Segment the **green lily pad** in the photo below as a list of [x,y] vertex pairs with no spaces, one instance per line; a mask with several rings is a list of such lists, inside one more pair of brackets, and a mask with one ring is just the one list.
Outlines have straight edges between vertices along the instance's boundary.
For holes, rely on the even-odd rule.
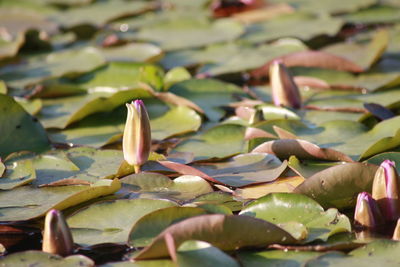
[[128,90],[105,92],[99,92],[76,96],[52,99],[47,99],[43,101],[43,107],[38,116],[40,120],[46,128],[60,128],[62,129],[74,122],[78,121],[94,113],[110,111],[119,106],[131,100],[138,98],[142,99],[151,98],[151,94],[146,90],[140,88]]
[[[319,239],[326,241],[331,235],[341,232],[351,231],[351,225],[349,220],[346,216],[339,213],[337,209],[330,209],[326,211],[315,201],[308,197],[300,194],[282,193],[273,193],[258,199],[245,206],[239,214],[242,215],[252,216],[258,218],[277,224],[286,224],[292,222],[296,222],[304,224],[307,227],[308,233],[304,242],[310,242]],[[297,236],[296,231],[299,229],[295,229],[296,233],[289,231],[293,236]]]
[[193,240],[189,240],[182,243],[177,250],[176,254],[177,256],[177,265],[184,267],[194,267],[198,266],[211,267],[216,266],[237,267],[241,266],[233,258],[223,252],[219,249],[206,242]]
[[11,39],[7,39],[2,36],[0,36],[0,60],[11,57],[15,56],[18,52],[20,48],[23,44],[25,40],[24,34],[20,33],[15,37]]
[[151,7],[151,5],[144,1],[137,1],[128,4],[124,1],[120,0],[115,0],[111,1],[105,1],[97,2],[93,4],[81,7],[72,8],[64,12],[58,13],[52,18],[59,23],[64,27],[68,28],[84,24],[90,24],[99,27],[103,26],[107,22],[117,18],[129,15],[133,15],[141,13]]
[[[341,154],[346,154],[351,158],[356,160],[369,157],[375,154],[380,153],[393,148],[400,144],[400,137],[399,139],[400,130],[397,126],[400,121],[400,116],[397,116],[381,122],[375,125],[372,129],[368,129],[365,125],[353,121],[343,120],[331,121],[318,125],[318,127],[310,127],[298,121],[280,121],[276,120],[272,122],[264,122],[256,125],[258,128],[269,131],[273,126],[277,126],[303,139],[313,143],[324,149],[331,149],[335,150]],[[268,152],[268,150],[253,150],[256,152]]]
[[[7,164],[7,168],[5,168],[5,174],[0,179],[0,190],[9,190],[14,188],[20,186],[30,183],[36,179],[36,173],[31,160],[24,160],[20,161]],[[4,172],[0,170],[1,174]]]
[[309,160],[301,160],[301,161],[295,156],[291,156],[288,161],[288,167],[291,169],[297,174],[303,177],[304,178],[308,178],[317,173],[325,169],[336,165],[341,164],[341,162],[320,162]]
[[364,163],[348,163],[331,167],[317,173],[307,179],[293,191],[296,193],[303,194],[315,200],[324,207],[334,207],[341,208],[354,207],[358,193],[366,191],[367,192],[371,192],[373,179],[378,166]]
[[[100,243],[115,242],[126,242],[131,228],[141,217],[153,211],[163,208],[174,206],[176,205],[174,202],[162,200],[146,199],[132,199],[130,200],[119,200],[97,203],[77,212],[68,218],[67,222],[71,229],[74,241],[75,242],[82,245],[92,245]],[[104,215],[107,214],[107,220],[104,220]]]
[[360,10],[356,12],[342,16],[342,20],[343,19],[348,22],[355,23],[391,23],[400,21],[399,9],[391,7],[385,6],[375,6],[366,9]]
[[0,130],[1,141],[0,142],[0,156],[3,157],[13,152],[25,150],[39,152],[49,148],[49,142],[45,131],[42,126],[37,120],[37,119],[28,114],[12,97],[0,94],[0,106],[1,110],[0,117],[0,123],[2,126]]
[[239,201],[232,196],[232,194],[226,192],[220,191],[215,191],[213,192],[201,195],[193,199],[188,203],[190,204],[194,204],[198,206],[205,205],[222,205],[227,207],[232,211],[239,211],[241,210],[243,206],[242,202]]
[[378,154],[366,160],[366,162],[372,164],[379,165],[385,160],[390,160],[395,162],[397,170],[400,174],[400,152],[387,152],[379,154]]
[[292,266],[294,267],[301,266],[307,262],[308,260],[312,259],[321,254],[322,253],[311,251],[292,251],[275,250],[271,251],[251,252],[249,251],[239,252],[238,257],[241,264],[245,267],[270,266]]
[[156,236],[162,232],[165,229],[171,225],[179,222],[191,217],[202,215],[207,213],[204,209],[193,207],[167,207],[169,208],[160,209],[150,213],[140,218],[136,223],[131,230],[129,235],[128,244],[133,247],[144,247],[150,244]]
[[362,8],[369,7],[377,2],[374,0],[354,0],[350,1],[345,5],[344,5],[337,1],[333,0],[327,0],[322,2],[318,0],[291,0],[287,1],[277,0],[272,0],[271,3],[277,3],[284,2],[290,4],[298,10],[303,11],[311,12],[319,14],[322,13],[326,13],[333,14],[354,12]]
[[399,242],[394,241],[390,240],[378,240],[370,243],[364,247],[359,248],[350,252],[349,255],[344,254],[328,253],[315,258],[307,263],[308,266],[353,266],[357,265],[368,266],[375,266],[384,264],[386,266],[398,266],[400,263],[399,259],[396,256],[400,249]]
[[192,79],[177,83],[170,87],[169,91],[177,95],[188,99],[196,104],[203,109],[208,118],[213,121],[217,121],[223,117],[224,111],[220,108],[227,105],[231,102],[235,101],[234,95],[246,96],[240,88],[235,85],[211,79]]
[[164,239],[166,234],[173,235],[176,247],[188,240],[196,240],[205,241],[222,250],[233,250],[242,247],[254,247],[265,246],[269,244],[276,243],[286,244],[297,242],[291,235],[273,224],[262,220],[246,216],[230,216],[219,214],[202,215],[187,219],[178,223],[174,224],[166,229],[159,235],[155,239],[151,244],[141,251],[135,258],[136,260],[164,257],[169,255]]
[[[122,136],[125,123],[126,111],[124,107],[108,113],[101,113],[90,116],[77,123],[65,130],[53,130],[49,131],[49,137],[52,142],[63,143],[68,143],[92,146],[93,147],[100,147],[119,140]],[[182,106],[171,106],[170,109],[160,116],[155,117],[150,114],[150,122],[152,133],[152,139],[161,140],[177,135],[195,131],[201,126],[201,118],[196,112],[189,108]],[[157,108],[157,105],[148,105],[149,112],[154,108]],[[171,124],[171,120],[176,123]]]
[[146,43],[132,43],[126,45],[115,47],[104,48],[100,50],[105,58],[109,62],[115,61],[122,62],[141,62],[152,61],[161,56],[162,50],[158,47],[154,45]]
[[45,213],[51,209],[57,209],[61,210],[84,202],[98,197],[114,193],[119,189],[121,185],[118,179],[112,180],[99,180],[97,183],[90,186],[82,185],[72,186],[50,187],[37,188],[30,186],[24,186],[16,188],[12,190],[2,192],[0,195],[0,201],[3,205],[0,209],[0,221],[24,221],[40,217],[45,215]]
[[287,167],[287,162],[282,163],[278,158],[273,155],[262,153],[249,153],[247,154],[241,154],[234,157],[225,162],[192,164],[192,166],[224,184],[234,187],[240,187],[260,183],[270,182],[276,179],[284,172]]
[[208,130],[202,134],[197,135],[186,140],[177,145],[174,149],[175,152],[190,152],[194,154],[196,160],[211,158],[223,158],[246,151],[246,143],[243,139],[245,130],[245,127],[237,125],[228,124],[224,125],[219,125]]
[[195,47],[199,47],[215,43],[233,40],[241,35],[245,28],[238,22],[228,19],[222,19],[211,22],[204,17],[180,18],[175,17],[168,21],[164,21],[160,23],[141,27],[135,37],[139,39],[153,42],[165,50],[174,50]]
[[69,256],[64,258],[60,256],[40,251],[31,251],[27,251],[14,253],[0,259],[0,264],[5,267],[19,266],[23,267],[34,266],[64,266],[89,267],[94,266],[94,262],[89,258],[82,255],[75,255]]
[[303,40],[307,40],[319,35],[335,35],[340,29],[343,24],[342,20],[335,18],[327,17],[316,17],[312,15],[304,13],[294,13],[296,14],[285,15],[270,21],[251,25],[246,29],[246,33],[240,38],[246,41],[253,43],[260,43],[284,37],[296,37]]
[[27,64],[15,65],[10,68],[0,69],[0,78],[6,82],[8,86],[21,89],[28,85],[37,83],[47,78],[58,77],[67,74],[77,74],[89,71],[104,64],[104,59],[99,51],[93,47],[86,47],[81,49],[73,49],[51,53],[44,56],[37,56],[28,60]]
[[213,192],[213,190],[209,183],[201,177],[192,175],[183,175],[171,180],[167,177],[163,175],[155,173],[150,173],[142,172],[142,173],[130,175],[122,179],[123,185],[127,190],[131,191],[130,196],[132,198],[153,198],[170,199],[176,201],[189,200],[203,194]]
[[356,63],[364,69],[366,70],[370,68],[382,55],[385,51],[388,45],[389,39],[388,31],[382,30],[374,33],[373,37],[370,43],[366,45],[361,45],[354,43],[343,43],[335,44],[327,47],[322,50],[348,59],[353,62]]

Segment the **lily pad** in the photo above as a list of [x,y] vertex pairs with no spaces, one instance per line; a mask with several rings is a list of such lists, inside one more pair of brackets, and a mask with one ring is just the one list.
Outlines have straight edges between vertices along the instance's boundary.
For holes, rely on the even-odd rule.
[[251,186],[248,186],[244,188],[239,188],[234,191],[235,196],[239,197],[243,199],[256,199],[264,196],[271,193],[281,193],[285,192],[289,193],[294,191],[297,186],[304,182],[305,178],[298,176],[293,177],[281,178],[269,183]]
[[[121,139],[125,123],[126,112],[125,108],[120,108],[108,113],[100,113],[92,115],[75,124],[67,129],[63,130],[55,130],[49,131],[49,137],[52,142],[63,143],[68,143],[100,147],[112,143]],[[150,114],[150,122],[152,133],[152,139],[161,140],[174,136],[198,130],[201,124],[201,118],[196,112],[189,108],[184,106],[171,106],[170,109],[160,116]],[[158,105],[148,105],[149,112]],[[175,122],[173,125],[171,121]]]
[[382,264],[385,264],[385,266],[398,266],[400,263],[399,259],[395,256],[399,251],[399,242],[394,241],[390,240],[378,240],[370,243],[364,247],[359,248],[350,252],[349,255],[343,254],[328,253],[320,256],[308,262],[308,266],[321,266],[322,263],[325,266],[337,266],[342,265],[352,266],[360,264],[364,266],[374,266]]
[[[71,229],[74,241],[79,244],[84,245],[92,245],[100,243],[115,242],[127,242],[129,232],[132,226],[143,216],[158,209],[174,206],[176,205],[174,202],[162,200],[144,199],[133,199],[131,200],[118,200],[94,204],[84,209],[79,211],[68,218],[67,222]],[[107,220],[104,220],[104,215],[107,214]]]
[[129,90],[105,92],[99,92],[76,96],[45,100],[43,102],[43,107],[38,117],[45,126],[47,128],[60,128],[62,129],[74,122],[78,121],[94,113],[110,111],[119,106],[131,100],[138,98],[151,98],[151,94],[146,90],[139,88]]
[[225,125],[219,125],[210,129],[204,133],[187,139],[176,146],[174,150],[176,152],[192,152],[197,160],[212,158],[223,158],[246,151],[246,143],[243,139],[245,130],[245,127],[237,125],[231,125],[227,124]]
[[332,207],[343,208],[354,207],[356,200],[357,194],[364,191],[371,192],[373,179],[378,166],[364,163],[348,163],[331,167],[317,173],[307,179],[295,189],[295,193],[303,194],[312,198],[324,207]]
[[14,162],[11,164],[7,164],[7,168],[5,170],[5,174],[0,179],[0,190],[9,190],[14,188],[20,186],[30,183],[36,179],[36,173],[31,160],[20,160],[22,161]]
[[80,49],[73,49],[54,52],[44,56],[39,56],[31,58],[26,64],[21,64],[13,65],[12,67],[0,69],[0,79],[4,80],[10,87],[21,89],[28,85],[37,83],[47,78],[58,77],[67,74],[79,74],[91,70],[104,64],[105,62],[100,52],[95,47],[87,47]]
[[53,266],[55,265],[60,266],[64,266],[89,267],[94,266],[94,262],[89,258],[82,255],[75,255],[69,256],[64,258],[60,256],[40,251],[33,251],[29,251],[19,252],[11,254],[4,258],[0,259],[0,264],[5,267],[19,266],[23,267],[26,266]]
[[117,18],[129,15],[133,15],[138,14],[150,8],[151,6],[150,4],[144,1],[137,1],[128,4],[124,1],[120,0],[115,0],[111,1],[107,1],[97,2],[91,5],[86,6],[82,7],[78,7],[70,9],[65,12],[58,13],[53,19],[59,23],[63,26],[68,28],[76,26],[83,24],[90,24],[99,27],[103,26],[107,22]]
[[156,236],[162,232],[165,229],[171,225],[179,222],[191,217],[202,215],[207,213],[204,209],[193,207],[167,207],[169,208],[160,209],[150,213],[140,218],[136,223],[131,230],[129,235],[128,244],[133,247],[144,247],[150,244]]
[[199,47],[220,42],[233,40],[242,34],[245,28],[238,22],[228,19],[222,19],[211,22],[203,17],[193,17],[191,18],[172,18],[171,20],[156,24],[141,27],[135,37],[139,39],[153,42],[165,50],[174,50],[195,47]]
[[177,259],[177,263],[179,266],[186,267],[204,266],[205,267],[221,266],[232,267],[240,267],[239,263],[237,262],[231,257],[223,252],[219,249],[206,242],[193,240],[189,240],[182,243],[179,247],[176,253]]
[[[273,193],[252,202],[243,208],[239,215],[253,216],[274,223],[278,225],[282,224],[286,224],[290,222],[298,222],[303,224],[307,227],[308,233],[304,242],[310,242],[319,239],[326,241],[331,235],[341,232],[351,231],[351,225],[349,220],[346,216],[341,214],[335,209],[330,209],[326,211],[315,201],[304,195],[287,193]],[[290,232],[294,236],[298,236],[294,232]]]
[[389,160],[394,161],[398,172],[400,173],[400,152],[387,152],[379,154],[378,154],[366,160],[366,162],[372,164],[379,165],[385,160]]
[[223,117],[224,112],[220,107],[226,106],[235,100],[235,95],[245,96],[244,92],[238,87],[232,84],[212,79],[192,79],[177,83],[170,87],[169,91],[179,96],[189,99],[203,109],[208,118],[213,121],[217,121]]
[[240,187],[260,183],[270,182],[276,179],[283,173],[287,166],[286,162],[282,163],[277,157],[264,153],[250,153],[238,155],[224,162],[198,164],[194,164],[191,166],[205,173],[211,177],[227,185],[234,187]]
[[172,235],[177,246],[188,240],[196,240],[205,241],[222,250],[232,250],[244,247],[259,247],[274,243],[289,244],[297,242],[291,235],[273,224],[262,220],[246,216],[230,216],[218,214],[212,215],[202,215],[187,219],[171,226],[164,230],[161,234],[157,236],[153,243],[141,251],[135,258],[137,260],[164,257],[169,255],[164,239],[166,234]]
[[209,183],[201,177],[192,175],[183,175],[171,180],[167,177],[163,175],[155,173],[150,173],[142,172],[144,173],[135,174],[128,176],[122,179],[124,188],[130,191],[130,198],[138,198],[136,197],[145,198],[168,199],[176,201],[189,200],[203,194],[213,192],[213,190]]
[[133,43],[122,46],[105,48],[101,49],[102,54],[108,62],[116,61],[121,62],[142,62],[153,61],[157,58],[162,55],[162,50],[158,47],[154,45],[145,43]]
[[45,213],[51,209],[57,209],[62,210],[66,208],[71,207],[89,200],[102,196],[114,193],[119,189],[121,185],[118,179],[113,180],[101,180],[94,184],[89,186],[81,185],[71,186],[51,187],[37,188],[29,186],[24,186],[16,188],[12,190],[2,192],[0,195],[0,201],[3,205],[0,209],[0,221],[24,221],[40,217],[45,215]]
[[0,134],[2,137],[0,143],[0,156],[3,157],[13,152],[27,150],[38,152],[43,151],[49,148],[49,142],[45,131],[42,126],[37,120],[37,119],[28,114],[12,97],[0,94],[0,107],[2,111],[0,114],[0,123],[2,126],[0,130]]
[[319,35],[335,35],[339,30],[343,24],[342,20],[335,18],[327,17],[316,17],[312,15],[304,13],[294,13],[296,14],[285,15],[270,21],[251,25],[246,29],[246,33],[240,38],[252,43],[260,43],[284,37],[296,37],[303,40],[307,40]]
[[272,251],[250,252],[239,252],[238,257],[241,264],[245,267],[270,266],[301,266],[307,262],[308,260],[312,259],[321,254],[322,253],[311,251],[292,251],[274,250]]

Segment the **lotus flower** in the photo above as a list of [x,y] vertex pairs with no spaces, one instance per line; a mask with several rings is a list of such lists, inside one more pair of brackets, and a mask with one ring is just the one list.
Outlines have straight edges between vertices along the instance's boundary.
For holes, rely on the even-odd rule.
[[136,174],[140,171],[140,166],[144,164],[148,159],[150,153],[151,147],[151,132],[149,118],[145,107],[143,101],[139,100],[135,100],[130,104],[126,104],[128,109],[128,113],[124,131],[123,140],[123,152],[125,161],[129,164],[134,166]]
[[369,193],[363,192],[358,194],[356,207],[354,217],[355,223],[368,228],[373,228],[382,223],[382,216],[380,212],[379,208],[376,202]]
[[375,175],[373,184],[372,193],[373,198],[377,201],[383,216],[388,221],[396,221],[400,216],[400,199],[399,197],[400,193],[399,182],[399,178],[395,167],[395,163],[389,160],[384,160],[380,166]]
[[284,106],[298,109],[302,107],[300,92],[291,75],[285,66],[281,61],[276,60],[271,63],[269,71],[270,82],[272,90],[272,96],[274,105],[279,106]]
[[73,239],[69,228],[62,214],[57,210],[53,209],[46,213],[45,221],[43,237],[43,241],[42,250],[49,253],[65,256],[72,254],[73,250]]

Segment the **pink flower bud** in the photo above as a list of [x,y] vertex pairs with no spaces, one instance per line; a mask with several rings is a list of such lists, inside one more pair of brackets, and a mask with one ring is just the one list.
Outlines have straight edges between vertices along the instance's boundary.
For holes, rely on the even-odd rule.
[[62,214],[57,210],[53,209],[46,213],[44,228],[42,250],[46,252],[63,256],[67,256],[73,253],[73,239],[69,228]]
[[297,109],[302,107],[300,92],[291,75],[285,66],[281,61],[276,60],[271,63],[269,71],[270,82],[272,91],[272,98],[275,106],[284,106],[293,108]]
[[151,149],[151,131],[149,118],[145,107],[143,101],[139,100],[135,100],[130,104],[126,104],[128,111],[127,118],[124,131],[123,140],[123,152],[125,161],[130,164],[134,166],[136,173],[139,172],[140,166],[144,164],[148,159]]
[[388,221],[395,221],[400,218],[400,214],[399,181],[399,177],[395,167],[395,163],[389,160],[384,160],[375,174],[372,191],[372,196],[377,202],[384,217]]
[[356,208],[355,207],[354,219],[356,224],[369,228],[374,228],[382,223],[382,216],[380,212],[379,208],[375,200],[371,196],[368,192],[363,192],[358,194]]

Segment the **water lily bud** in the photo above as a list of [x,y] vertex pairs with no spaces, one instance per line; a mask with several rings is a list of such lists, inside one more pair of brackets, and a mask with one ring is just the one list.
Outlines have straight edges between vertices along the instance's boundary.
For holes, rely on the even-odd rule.
[[46,252],[63,256],[67,256],[73,253],[73,239],[69,228],[62,214],[57,210],[53,209],[46,213],[44,228],[42,250]]
[[400,219],[398,219],[397,222],[393,235],[392,239],[395,240],[400,241]]
[[372,228],[382,223],[382,216],[380,212],[379,208],[376,202],[369,193],[363,192],[358,194],[357,201],[354,216],[355,223],[365,227]]
[[300,92],[291,75],[285,66],[281,61],[276,60],[271,63],[269,71],[270,82],[272,90],[272,96],[274,105],[279,106],[284,106],[298,109],[302,107]]
[[135,100],[130,104],[126,104],[128,109],[128,113],[124,131],[123,140],[123,152],[125,161],[131,165],[133,165],[137,174],[140,170],[140,166],[144,164],[148,159],[151,149],[151,131],[149,119],[146,109],[142,100]]
[[399,177],[396,170],[395,163],[389,160],[384,160],[375,174],[372,191],[372,196],[377,202],[384,217],[386,221],[396,221],[400,216],[400,199],[399,197],[400,193],[399,182]]

